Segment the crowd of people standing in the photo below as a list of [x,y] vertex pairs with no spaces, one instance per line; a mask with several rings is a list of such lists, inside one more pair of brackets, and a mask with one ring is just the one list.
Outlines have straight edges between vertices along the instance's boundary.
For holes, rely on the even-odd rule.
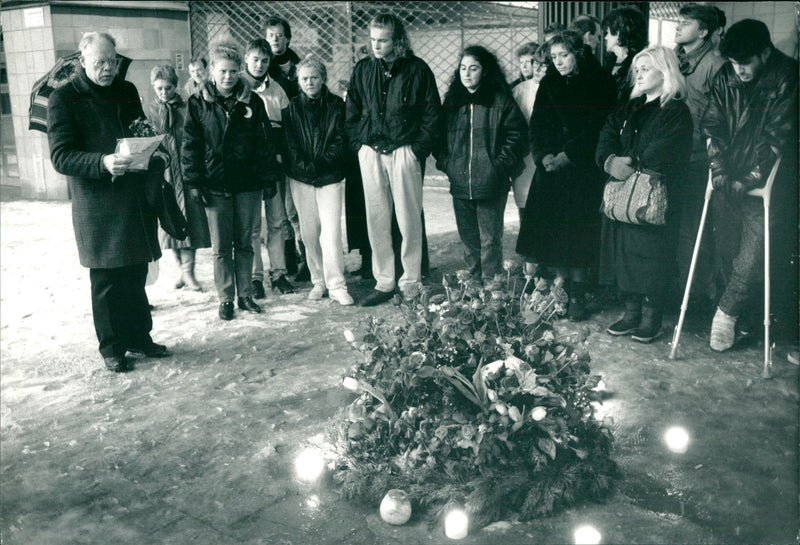
[[[647,21],[635,7],[616,8],[601,21],[589,16],[576,17],[569,28],[546,27],[542,43],[526,43],[518,52],[520,74],[510,85],[494,53],[479,44],[463,49],[444,97],[440,99],[433,71],[413,51],[401,19],[385,12],[369,21],[370,54],[355,65],[344,100],[328,89],[326,64],[312,55],[302,59],[290,48],[291,26],[277,16],[267,20],[265,38],[256,37],[243,49],[227,34],[212,40],[207,59],[193,58],[183,96],[174,67],[163,65],[151,69],[155,100],[143,109],[133,85],[118,78],[114,38],[104,33],[87,33],[80,43],[82,72],[51,97],[49,137],[54,168],[68,176],[73,198],[73,220],[82,264],[90,268],[95,328],[106,365],[112,372],[131,369],[128,351],[158,358],[170,352],[151,338],[152,319],[144,290],[147,262],[160,258],[160,248],[172,250],[181,272],[174,287],[202,290],[194,274],[195,250],[211,247],[220,320],[234,319],[235,307],[259,314],[267,280],[276,293],[293,293],[298,282],[311,281],[308,298],[354,305],[345,278],[341,214],[343,203],[361,202],[361,230],[362,276],[375,279],[374,288],[359,304],[370,307],[390,300],[397,289],[408,298],[418,291],[427,263],[422,190],[426,159],[432,154],[448,181],[467,271],[478,282],[491,282],[502,270],[503,217],[510,190],[519,209],[520,228],[516,246],[528,272],[563,284],[569,295],[568,317],[576,322],[587,318],[586,293],[605,284],[620,292],[626,312],[607,332],[647,343],[662,335],[662,316],[674,287],[686,279],[710,167],[714,190],[713,234],[703,251],[697,281],[699,296],[718,301],[709,339],[712,350],[725,351],[733,346],[736,325],[757,290],[764,237],[763,210],[746,192],[763,184],[779,152],[784,159],[774,188],[780,199],[774,215],[775,267],[789,322],[797,310],[796,274],[790,260],[797,255],[797,63],[773,47],[765,24],[748,18],[724,31],[724,13],[714,6],[690,4],[681,7],[675,49],[647,45]],[[161,176],[171,182],[188,224],[188,236],[181,241],[157,230],[156,218],[143,209],[137,186]],[[128,157],[114,152],[115,139],[131,135],[128,123],[145,115],[166,139],[146,172],[132,171]],[[634,214],[626,219],[608,212],[614,191],[644,176],[660,189],[658,220]],[[269,256],[270,274],[265,278],[261,252],[262,238]],[[602,38],[607,48],[605,65],[597,59]]]

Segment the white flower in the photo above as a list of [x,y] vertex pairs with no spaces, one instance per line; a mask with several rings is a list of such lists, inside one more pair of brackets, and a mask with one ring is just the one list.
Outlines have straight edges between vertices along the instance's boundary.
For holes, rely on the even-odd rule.
[[544,419],[547,415],[547,408],[540,406],[536,406],[531,412],[531,416],[534,421],[540,421]]
[[489,375],[497,373],[505,363],[504,360],[497,360],[484,366],[481,371],[484,378]]
[[496,391],[492,389],[487,389],[487,396],[489,400],[493,403],[497,401],[498,397]]
[[508,410],[508,414],[511,419],[515,422],[519,421],[521,417],[521,414],[519,410],[516,406],[509,406]]
[[342,382],[343,386],[347,389],[355,392],[359,390],[359,385],[358,381],[354,378],[350,377],[345,377]]
[[351,343],[355,341],[355,336],[351,330],[348,329],[344,331],[344,336],[346,340],[346,341]]
[[508,414],[508,408],[505,404],[501,402],[496,404],[495,408],[498,413],[502,416]]

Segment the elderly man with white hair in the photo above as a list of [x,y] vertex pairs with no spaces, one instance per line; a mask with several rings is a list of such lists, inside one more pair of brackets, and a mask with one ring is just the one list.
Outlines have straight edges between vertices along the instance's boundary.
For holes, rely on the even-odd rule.
[[117,139],[133,136],[129,127],[134,120],[145,117],[137,90],[133,84],[117,77],[118,60],[113,37],[105,33],[91,32],[84,35],[80,43],[81,68],[74,78],[50,96],[48,115],[48,136],[52,162],[56,171],[67,176],[72,199],[72,217],[81,265],[90,269],[93,320],[101,354],[109,371],[124,372],[133,368],[125,352],[152,357],[170,356],[166,346],[154,343],[150,335],[152,319],[145,289],[148,263],[161,257],[157,236],[157,216],[147,211],[143,190],[147,176],[163,175],[164,161],[152,160],[150,172],[131,172],[131,157],[115,153]]

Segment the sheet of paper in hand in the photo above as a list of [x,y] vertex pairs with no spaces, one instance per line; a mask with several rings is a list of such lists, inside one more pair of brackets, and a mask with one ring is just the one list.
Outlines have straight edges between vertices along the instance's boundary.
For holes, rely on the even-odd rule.
[[128,170],[135,171],[146,171],[152,155],[163,139],[165,135],[164,134],[151,137],[133,137],[118,139],[115,152],[114,153],[131,156],[132,162]]

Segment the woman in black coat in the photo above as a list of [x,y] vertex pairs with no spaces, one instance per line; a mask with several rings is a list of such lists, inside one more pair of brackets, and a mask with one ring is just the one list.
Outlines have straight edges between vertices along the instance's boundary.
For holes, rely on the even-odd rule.
[[633,57],[647,46],[647,22],[643,14],[634,7],[622,7],[611,11],[604,17],[602,25],[605,35],[605,41],[607,56],[604,68],[615,80],[617,87],[617,105],[624,105],[628,101],[632,88],[630,73]]
[[174,68],[169,65],[162,65],[152,68],[150,79],[156,95],[147,108],[147,117],[157,132],[166,134],[163,144],[171,159],[169,169],[165,172],[175,191],[177,202],[188,223],[188,237],[184,240],[179,240],[172,237],[163,230],[159,230],[159,241],[163,249],[171,249],[180,268],[180,274],[175,284],[175,289],[187,288],[194,291],[203,291],[194,274],[196,249],[210,247],[210,236],[206,215],[201,203],[191,198],[184,184],[180,161],[180,154],[186,111],[186,103],[177,91],[178,78]]
[[601,133],[596,152],[596,161],[614,180],[625,180],[637,169],[646,169],[660,173],[666,185],[668,198],[667,218],[664,226],[637,225],[604,218],[602,234],[600,281],[607,284],[615,284],[625,296],[626,314],[606,330],[613,335],[633,334],[633,339],[640,342],[650,342],[661,335],[661,314],[668,284],[675,261],[675,241],[680,205],[677,201],[691,154],[693,125],[690,112],[682,99],[685,94],[685,81],[679,70],[676,54],[670,49],[658,46],[649,48],[636,55],[633,61],[634,85],[630,101],[610,115]]
[[549,43],[549,51],[555,70],[549,71],[540,84],[530,123],[530,133],[532,153],[537,168],[525,208],[516,249],[518,253],[553,269],[557,279],[572,281],[567,288],[570,295],[569,315],[574,321],[585,319],[586,313],[583,300],[587,269],[597,264],[599,250],[600,215],[599,210],[605,177],[594,163],[594,152],[601,127],[615,102],[616,87],[611,76],[586,61],[582,39],[576,32],[564,31],[553,37]]
[[465,248],[465,260],[469,271],[475,280],[491,281],[497,275],[502,273],[502,241],[504,212],[512,179],[519,173],[528,145],[526,121],[514,99],[496,57],[483,47],[473,45],[465,49],[444,100],[444,123],[443,148],[437,152],[437,167],[449,177],[458,231]]

